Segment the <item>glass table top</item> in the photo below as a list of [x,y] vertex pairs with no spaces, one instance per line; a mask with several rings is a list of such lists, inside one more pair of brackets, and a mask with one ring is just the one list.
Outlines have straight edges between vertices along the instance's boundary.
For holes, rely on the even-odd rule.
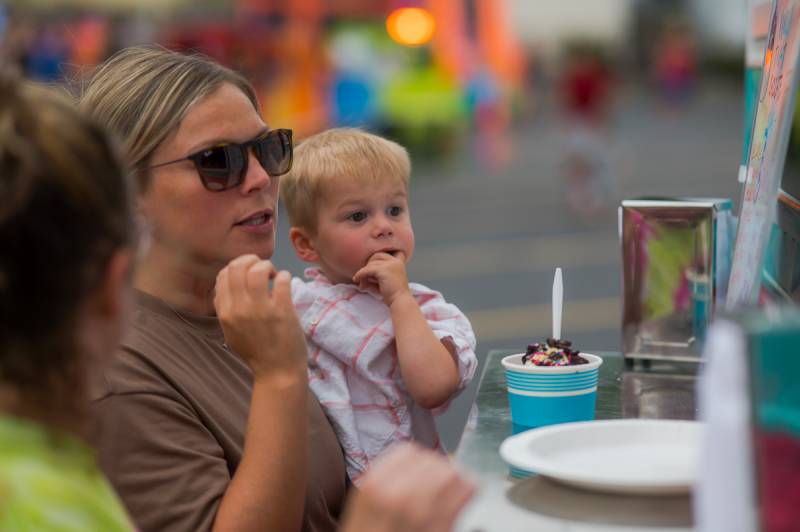
[[[498,449],[503,440],[512,434],[505,379],[500,360],[513,352],[496,350],[488,354],[476,399],[478,414],[475,426],[466,430],[454,458],[478,483],[480,492],[458,524],[457,531],[565,530],[568,524],[582,523],[582,530],[613,530],[623,526],[628,530],[690,530],[692,526],[691,503],[689,496],[643,497],[595,493],[564,486],[539,477],[519,481],[508,476],[508,467],[499,456]],[[596,419],[641,418],[692,419],[696,417],[694,394],[696,366],[648,365],[647,369],[629,368],[620,353],[598,352],[604,361],[600,368],[596,409]]]

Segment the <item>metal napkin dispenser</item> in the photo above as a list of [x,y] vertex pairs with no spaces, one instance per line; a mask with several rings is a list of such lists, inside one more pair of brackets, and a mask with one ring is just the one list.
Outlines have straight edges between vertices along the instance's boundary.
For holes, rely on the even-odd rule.
[[667,359],[675,361],[695,361],[699,359],[706,329],[718,304],[723,302],[730,270],[731,249],[735,230],[731,201],[726,199],[676,198],[670,199],[624,200],[620,209],[620,229],[623,265],[623,352],[627,359]]

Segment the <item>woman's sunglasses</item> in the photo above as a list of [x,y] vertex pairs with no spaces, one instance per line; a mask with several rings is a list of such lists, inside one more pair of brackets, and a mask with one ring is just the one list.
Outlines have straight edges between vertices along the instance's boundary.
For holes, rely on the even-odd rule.
[[244,181],[248,168],[248,151],[252,149],[257,159],[265,171],[272,177],[283,175],[291,169],[293,157],[292,129],[275,129],[266,132],[251,140],[240,144],[232,143],[211,147],[189,155],[183,158],[151,166],[150,169],[189,160],[194,163],[204,187],[211,192],[224,191],[238,186]]

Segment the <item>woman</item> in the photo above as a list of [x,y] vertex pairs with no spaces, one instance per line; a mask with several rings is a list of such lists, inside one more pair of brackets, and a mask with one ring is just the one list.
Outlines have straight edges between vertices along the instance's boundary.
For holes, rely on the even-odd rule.
[[[153,48],[124,49],[97,69],[80,101],[83,108],[122,137],[142,189],[137,206],[151,233],[151,245],[140,261],[135,279],[136,299],[132,327],[96,390],[94,437],[102,467],[123,498],[137,525],[144,530],[334,530],[337,525],[348,487],[341,450],[329,424],[307,386],[304,338],[291,304],[288,272],[277,272],[268,260],[273,253],[279,176],[291,165],[291,131],[269,128],[262,120],[254,90],[241,76],[206,59]],[[451,490],[464,504],[472,488],[447,472],[438,488]],[[379,481],[374,489],[357,498],[355,508],[384,507]]]
[[91,451],[85,443],[88,399],[85,388],[88,371],[104,364],[117,343],[131,304],[130,278],[134,235],[134,221],[122,163],[100,127],[77,112],[68,99],[31,85],[24,85],[6,72],[0,71],[0,232],[0,374],[0,531],[50,530],[103,531],[130,530],[130,522],[118,499],[97,468]]

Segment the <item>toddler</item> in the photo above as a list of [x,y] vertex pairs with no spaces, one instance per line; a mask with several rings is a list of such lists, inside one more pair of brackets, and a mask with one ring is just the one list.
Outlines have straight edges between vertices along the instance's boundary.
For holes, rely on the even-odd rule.
[[308,138],[295,149],[293,169],[281,179],[281,195],[288,212],[291,242],[300,260],[316,265],[306,270],[307,283],[295,278],[292,285],[293,300],[308,341],[310,386],[332,423],[344,449],[348,474],[355,484],[373,460],[392,443],[399,440],[415,440],[426,446],[443,451],[432,415],[445,409],[451,399],[469,383],[476,369],[475,338],[470,323],[458,308],[444,300],[440,293],[407,280],[406,266],[415,248],[408,204],[409,157],[403,146],[358,129],[331,129]]

